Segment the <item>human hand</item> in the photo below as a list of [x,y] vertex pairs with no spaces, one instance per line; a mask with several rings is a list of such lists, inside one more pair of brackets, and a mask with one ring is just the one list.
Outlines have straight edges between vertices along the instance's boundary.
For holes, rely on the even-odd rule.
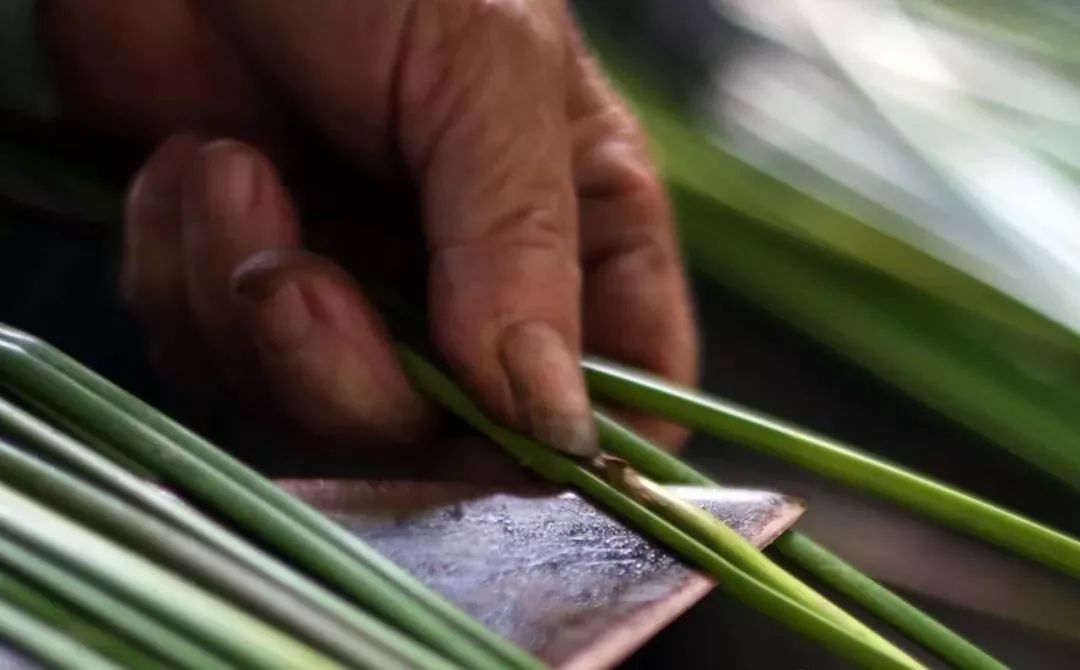
[[[377,265],[390,240],[422,231],[427,255],[425,265],[390,268],[405,280],[425,275],[431,339],[454,371],[491,413],[558,448],[582,455],[596,449],[590,408],[578,362],[582,348],[689,384],[695,379],[696,336],[668,207],[637,124],[586,55],[563,0],[228,0],[124,0],[102,6],[75,0],[50,0],[43,7],[68,107],[75,119],[159,144],[131,187],[126,212],[123,287],[167,363],[188,373],[202,360],[209,377],[276,404],[298,424],[317,435],[410,443],[427,438],[433,412],[406,382],[378,313],[332,258]],[[400,203],[374,208],[366,198],[383,187],[411,189],[420,211]],[[324,220],[293,203],[313,193],[344,204]],[[349,166],[348,183],[321,164],[327,155],[305,150],[315,137]],[[682,431],[655,421],[636,419],[637,426],[669,445],[678,444]],[[317,176],[289,189],[280,177],[297,169]],[[356,197],[361,181],[381,186]],[[245,139],[207,141],[211,135]]]

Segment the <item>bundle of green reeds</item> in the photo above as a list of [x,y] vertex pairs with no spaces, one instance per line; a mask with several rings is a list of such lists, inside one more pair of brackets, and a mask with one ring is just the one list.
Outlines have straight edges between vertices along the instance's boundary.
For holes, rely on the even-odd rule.
[[[18,402],[0,401],[0,425],[10,440],[0,444],[0,604],[9,612],[0,635],[55,667],[339,667],[404,668],[539,667],[539,662],[468,618],[345,531],[216,448],[48,345],[7,327],[0,332],[0,381]],[[434,364],[402,345],[403,365],[420,389],[545,478],[574,487],[634,527],[716,578],[722,589],[866,668],[919,668],[921,664],[747,544],[732,530],[656,482],[711,483],[705,476],[606,417],[597,415],[606,455],[587,462],[570,459],[494,423]],[[760,448],[898,501],[909,508],[1080,577],[1080,542],[992,505],[833,442],[629,370],[591,361],[586,369],[596,397],[656,414]],[[791,534],[778,542],[784,554],[958,668],[998,668],[1002,665],[804,537]],[[199,503],[199,509],[160,493],[160,483]],[[241,534],[224,528],[213,516],[227,519]]]

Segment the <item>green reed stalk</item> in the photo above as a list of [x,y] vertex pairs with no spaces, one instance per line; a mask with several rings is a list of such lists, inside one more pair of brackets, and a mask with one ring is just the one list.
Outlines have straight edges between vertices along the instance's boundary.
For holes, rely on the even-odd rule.
[[771,587],[788,598],[827,619],[865,643],[879,648],[910,667],[921,667],[917,662],[868,627],[772,561],[738,533],[703,509],[680,498],[662,486],[642,477],[622,459],[605,458],[604,470],[614,486],[670,521],[753,578]]
[[[772,547],[815,577],[836,589],[944,660],[963,670],[1006,670],[1003,664],[887,589],[806,536],[795,531],[788,531],[774,541]],[[643,473],[661,482],[706,486],[719,486],[715,481],[665,450],[623,426],[601,412],[596,412],[596,419],[601,442],[607,451],[624,459]]]
[[242,606],[330,655],[356,666],[392,670],[408,670],[414,667],[411,663],[387,652],[385,646],[372,639],[373,630],[357,630],[302,599],[296,598],[294,593],[242,564],[230,559],[183,532],[54,467],[0,441],[0,479],[50,507],[147,556]]
[[878,495],[988,541],[1080,578],[1080,541],[1012,512],[901,467],[875,458],[851,447],[738,406],[611,363],[589,360],[584,365],[589,388],[598,396],[624,406],[669,419],[687,426],[784,459],[806,469]]
[[402,665],[429,670],[451,670],[457,667],[420,644],[350,603],[222,527],[176,497],[164,494],[161,489],[124,470],[113,462],[12,404],[0,399],[0,424],[11,436],[23,439],[38,452],[58,462],[148,512],[182,530],[247,567],[293,592],[301,605],[306,601],[332,615],[349,626],[347,633],[355,637],[354,644],[362,640],[376,647],[370,651],[385,657],[376,664],[380,668],[390,668]]
[[0,535],[0,563],[26,583],[33,583],[39,589],[58,599],[71,603],[94,619],[108,625],[110,630],[133,641],[166,661],[168,666],[188,670],[230,670],[236,667],[217,654],[193,642],[189,636],[166,625],[153,616],[114,596],[79,573],[65,568],[39,552],[4,535]]
[[0,599],[0,637],[12,641],[19,647],[39,660],[58,670],[122,670],[119,666],[92,650],[80,644],[6,600]]
[[198,498],[286,556],[298,566],[317,575],[326,582],[464,667],[502,667],[538,670],[544,666],[526,652],[484,627],[334,522],[193,433],[47,344],[8,327],[0,327],[0,370],[4,384],[92,446],[104,444],[117,450],[178,488]]
[[51,511],[5,485],[0,485],[0,533],[26,545],[96,582],[115,594],[196,637],[209,646],[246,667],[276,670],[285,667],[309,670],[332,670],[343,666],[220,599],[186,582],[164,569]]
[[398,347],[403,367],[418,388],[449,411],[466,421],[474,428],[503,447],[523,464],[549,480],[573,486],[626,520],[646,535],[667,545],[686,559],[717,577],[721,588],[851,661],[868,668],[917,668],[922,666],[903,659],[898,652],[865,641],[825,616],[798,603],[769,585],[747,574],[688,533],[598,476],[580,463],[501,426],[488,419],[460,388],[440,371],[409,349]]
[[168,670],[170,666],[136,646],[112,629],[103,626],[102,619],[92,620],[83,613],[54,597],[46,591],[37,589],[20,576],[0,567],[0,601],[6,602],[71,638],[78,643],[125,667],[143,670]]

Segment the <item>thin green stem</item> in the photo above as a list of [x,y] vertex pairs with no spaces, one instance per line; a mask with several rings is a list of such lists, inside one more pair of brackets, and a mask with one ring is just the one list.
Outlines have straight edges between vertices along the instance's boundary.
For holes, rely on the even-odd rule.
[[543,665],[526,652],[484,627],[347,531],[209,443],[50,346],[8,327],[0,327],[0,367],[4,383],[45,413],[94,446],[102,443],[112,446],[173,485],[203,501],[304,568],[464,667],[504,667],[539,670]]
[[881,496],[983,539],[1080,578],[1080,541],[1014,513],[893,464],[882,461],[846,445],[808,432],[749,410],[614,364],[591,360],[585,363],[586,376],[591,390],[598,396],[624,406],[656,415],[789,461],[809,470]]
[[[831,618],[838,624],[873,643],[891,646],[873,631],[770,560],[735,531],[697,508],[675,499],[666,503],[670,513],[679,515],[686,525],[698,527],[698,538],[708,538],[713,547],[755,577],[774,586],[793,599]],[[601,444],[607,451],[623,459],[640,472],[661,481],[709,486],[717,486],[712,481],[675,457],[600,412],[594,412]],[[645,483],[653,489],[657,485]]]
[[408,348],[398,347],[403,367],[418,389],[500,445],[525,465],[549,480],[574,486],[654,539],[662,542],[690,561],[717,577],[721,588],[853,662],[874,669],[921,667],[903,661],[892,654],[853,635],[829,619],[805,607],[746,573],[667,520],[604,481],[579,463],[494,423],[445,375]]
[[825,583],[830,585],[938,656],[961,670],[1008,670],[1005,665],[869,577],[804,534],[789,531],[778,538],[772,546],[783,555]]
[[24,579],[0,567],[0,601],[7,602],[71,638],[75,641],[124,667],[146,670],[168,670],[170,666],[136,646],[112,629],[104,627],[99,621],[93,621],[83,613],[42,590],[37,589]]
[[921,667],[919,663],[852,616],[772,561],[731,528],[702,509],[682,499],[659,484],[650,481],[633,472],[618,474],[608,479],[612,484],[673,523],[706,546],[764,584],[819,615],[828,619],[851,635],[895,658],[899,662],[910,667]]
[[50,507],[123,544],[224,596],[331,655],[356,666],[395,670],[408,670],[412,664],[386,651],[386,647],[372,638],[372,630],[357,630],[303,599],[298,599],[292,591],[218,552],[183,532],[110,495],[7,444],[0,439],[0,478]]
[[137,609],[123,600],[115,597],[78,573],[64,568],[39,552],[6,536],[0,535],[0,564],[26,581],[64,601],[70,602],[117,633],[135,642],[168,662],[170,667],[192,670],[231,670],[236,666],[192,641],[189,637],[164,624],[155,617]]
[[24,610],[0,598],[0,635],[39,660],[58,670],[121,670],[121,667],[29,614]]
[[[803,534],[789,530],[774,541],[773,546],[785,556],[816,577],[850,598],[944,660],[963,670],[1004,670],[1005,666],[995,659],[861,572]],[[598,411],[595,415],[601,442],[606,450],[626,460],[642,472],[662,482],[706,486],[718,486],[716,482],[665,450],[636,434]]]
[[594,413],[600,443],[606,451],[619,457],[630,463],[640,472],[660,482],[672,484],[682,484],[712,487],[720,485],[690,465],[600,411]]
[[198,639],[244,666],[274,670],[286,666],[313,670],[338,668],[342,666],[216,597],[180,579],[173,574],[55,513],[4,485],[0,485],[0,528],[5,535],[30,546],[70,569],[93,580],[123,599],[134,603]]
[[431,670],[452,670],[456,666],[362,610],[220,526],[174,496],[164,495],[161,489],[124,470],[77,441],[10,403],[0,399],[0,425],[12,436],[27,441],[36,450],[169,523],[269,579],[287,588],[301,598],[333,615],[349,626],[348,633],[356,638],[353,645],[363,640],[377,647],[371,651],[392,657],[379,660],[377,667],[390,668],[401,664]]

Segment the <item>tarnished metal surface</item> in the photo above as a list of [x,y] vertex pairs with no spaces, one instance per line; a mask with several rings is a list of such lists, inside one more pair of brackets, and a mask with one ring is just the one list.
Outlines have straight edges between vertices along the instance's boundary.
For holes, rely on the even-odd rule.
[[[376,484],[354,480],[286,480],[278,484],[317,507],[493,629],[560,669],[592,670],[616,664],[709,591],[713,584],[572,493],[544,490],[504,491],[457,485],[405,482]],[[794,522],[804,510],[801,501],[772,492],[736,489],[677,488],[685,498],[699,502],[758,546],[765,546]],[[0,645],[0,669],[34,670],[37,666]]]
[[[282,486],[318,507],[478,619],[557,667],[596,668],[615,664],[706,593],[712,583],[570,492],[503,492],[456,486],[404,483],[378,485],[328,480],[281,481]],[[773,492],[733,489],[703,489],[677,488],[686,498],[699,502],[758,546],[766,545],[797,519],[803,509],[800,501]]]

